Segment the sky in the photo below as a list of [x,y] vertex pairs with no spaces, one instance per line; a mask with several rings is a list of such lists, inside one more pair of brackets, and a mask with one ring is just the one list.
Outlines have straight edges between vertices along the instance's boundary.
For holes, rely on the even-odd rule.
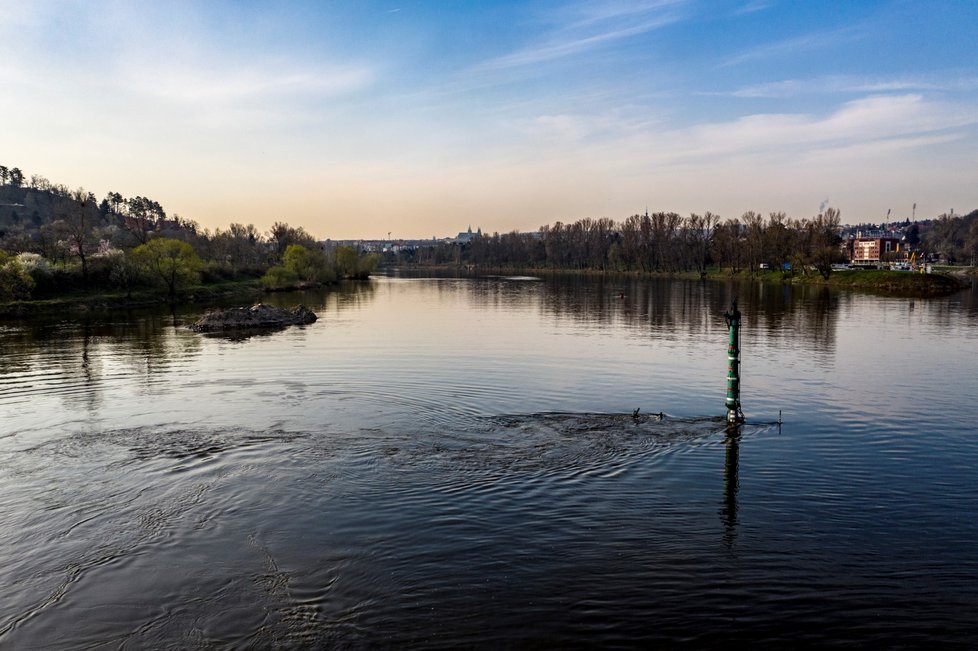
[[545,224],[603,217],[619,220],[646,210],[738,216],[748,210],[811,218],[824,206],[838,207],[846,224],[931,216],[978,209],[978,3],[971,0],[819,0],[410,1],[406,0],[117,2],[112,0],[0,0],[0,164],[104,197],[109,191],[145,196],[211,230],[239,222],[267,231],[276,220],[302,227],[322,239],[438,238],[481,227],[485,232],[532,231]]

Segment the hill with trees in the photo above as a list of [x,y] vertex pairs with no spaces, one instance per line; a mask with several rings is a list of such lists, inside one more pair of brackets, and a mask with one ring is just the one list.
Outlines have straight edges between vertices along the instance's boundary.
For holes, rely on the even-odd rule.
[[[100,200],[84,189],[69,190],[38,175],[27,176],[18,168],[0,167],[0,301],[57,296],[72,292],[155,291],[173,301],[189,288],[199,285],[249,279],[271,290],[307,287],[347,278],[366,278],[379,262],[379,256],[348,247],[324,248],[317,239],[302,229],[277,221],[267,234],[238,222],[211,232],[177,215],[168,215],[160,203],[144,196],[126,197],[112,191]],[[930,258],[953,264],[978,264],[978,210],[963,216],[950,214],[915,222],[844,226],[838,209],[826,208],[811,218],[793,219],[778,211],[764,215],[752,211],[728,220],[709,212],[684,216],[670,212],[635,214],[620,222],[605,217],[543,226],[535,233],[510,232],[386,253],[386,264],[502,269],[659,273],[700,272],[720,268],[732,274],[777,269],[784,277],[812,273],[828,279],[835,264],[844,262],[843,236],[858,230],[882,230],[920,248]]]
[[212,232],[178,215],[168,215],[161,203],[144,196],[126,197],[111,191],[101,200],[83,188],[72,190],[38,175],[27,176],[17,167],[0,166],[0,301],[48,298],[74,293],[155,292],[174,301],[191,287],[228,281],[250,280],[272,289],[312,286],[346,278],[365,278],[376,265],[378,257],[342,247],[329,250],[303,229],[277,221],[268,233],[260,233],[254,226],[235,223]]

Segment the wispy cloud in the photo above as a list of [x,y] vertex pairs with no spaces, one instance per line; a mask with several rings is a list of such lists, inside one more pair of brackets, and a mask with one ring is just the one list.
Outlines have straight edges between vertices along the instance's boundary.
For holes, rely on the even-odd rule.
[[879,77],[875,78],[845,75],[833,75],[802,79],[789,79],[746,86],[729,91],[709,91],[701,94],[746,98],[763,98],[776,99],[810,95],[838,93],[878,93],[915,91],[962,92],[978,90],[978,77],[964,77],[936,72],[928,75],[895,77]]
[[587,141],[614,140],[628,137],[633,134],[651,131],[659,123],[644,110],[634,107],[621,107],[593,113],[566,113],[542,114],[526,122],[517,124],[517,128],[535,143],[545,142],[552,146],[568,145],[574,147]]
[[837,46],[841,42],[858,40],[864,36],[863,32],[855,27],[845,27],[840,29],[825,31],[818,31],[761,45],[741,52],[721,62],[717,67],[722,68],[735,66],[754,61],[790,55],[803,52],[807,52],[821,48],[828,48]]
[[676,19],[664,16],[659,18],[631,27],[584,37],[553,41],[494,59],[482,65],[488,69],[497,69],[524,66],[562,58],[578,54],[607,42],[641,34],[667,25]]
[[734,15],[741,15],[759,12],[770,8],[774,3],[768,0],[752,0],[739,7],[734,11]]
[[687,1],[685,0],[621,0],[609,2],[583,2],[569,5],[551,14],[555,21],[565,29],[574,29],[611,21],[630,20],[635,17],[665,10],[673,10]]
[[799,156],[812,149],[836,148],[843,149],[861,144],[898,139],[909,139],[927,143],[926,135],[948,137],[947,131],[978,124],[978,115],[971,107],[925,100],[919,93],[895,96],[871,96],[848,102],[832,113],[822,117],[805,114],[757,114],[742,117],[734,121],[701,125],[666,135],[664,150],[681,159],[719,158],[761,153]]
[[481,64],[478,68],[488,70],[521,67],[573,56],[607,44],[665,27],[682,19],[678,9],[684,4],[684,0],[664,0],[656,2],[622,2],[603,5],[584,4],[575,6],[551,17],[558,21],[558,26],[538,42],[509,54],[494,58]]
[[[525,127],[536,157],[543,150],[558,156],[568,156],[579,162],[602,161],[617,173],[628,175],[634,171],[696,169],[701,167],[776,166],[817,157],[821,160],[835,156],[841,161],[858,154],[863,158],[967,138],[978,123],[978,113],[971,104],[928,100],[920,94],[870,95],[838,105],[828,113],[757,113],[726,121],[704,123],[685,128],[668,129],[663,121],[642,122],[622,113],[592,116],[565,114],[544,115]],[[554,144],[565,145],[565,149],[554,148]]]
[[249,100],[281,100],[304,96],[329,96],[357,91],[369,85],[374,75],[368,68],[356,66],[315,69],[289,68],[279,69],[258,65],[243,70],[237,70],[232,67],[202,68],[168,66],[149,76],[144,68],[129,73],[129,86],[145,94],[180,102],[215,102],[230,103]]

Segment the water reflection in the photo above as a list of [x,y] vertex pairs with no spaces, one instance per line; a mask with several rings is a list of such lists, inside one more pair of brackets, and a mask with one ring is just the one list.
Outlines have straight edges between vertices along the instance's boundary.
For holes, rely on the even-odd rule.
[[[147,373],[164,370],[168,361],[194,355],[200,348],[200,336],[170,337],[174,331],[181,331],[208,309],[237,306],[241,301],[224,299],[204,305],[166,306],[79,313],[68,318],[61,314],[45,314],[0,325],[0,341],[5,355],[0,356],[0,376],[25,371],[29,366],[30,352],[44,352],[47,361],[54,361],[66,370],[92,381],[98,374],[98,353],[108,346],[116,347],[115,352],[134,360],[134,369]],[[371,283],[346,283],[332,289],[268,294],[261,300],[276,307],[291,307],[301,302],[317,312],[338,311],[363,307],[373,299],[377,288]],[[251,336],[260,333],[245,333]]]
[[[240,304],[235,299],[175,307],[157,306],[129,309],[88,311],[71,314],[43,314],[27,319],[14,320],[0,326],[0,415],[9,409],[12,417],[0,419],[16,430],[14,415],[23,423],[34,425],[42,419],[32,419],[20,405],[32,404],[32,411],[50,418],[69,418],[79,414],[95,415],[105,408],[106,396],[111,394],[115,403],[125,403],[125,394],[138,403],[145,396],[163,391],[181,373],[183,382],[196,375],[193,366],[201,356],[206,338],[185,328],[206,310]],[[262,300],[286,308],[302,302],[321,314],[361,308],[373,300],[377,288],[371,283],[347,283],[331,289],[289,294],[269,294]],[[233,332],[226,338],[242,342],[254,337],[274,337],[278,332]]]
[[[409,343],[427,341],[426,335],[436,330],[444,335],[434,343],[419,347],[412,364],[426,366],[429,356],[437,356],[449,337],[458,339],[482,317],[467,321],[466,313],[492,314],[497,324],[508,324],[509,315],[539,315],[539,322],[573,326],[576,335],[619,334],[622,338],[668,342],[669,349],[686,350],[689,337],[698,337],[703,343],[725,341],[725,325],[720,315],[735,297],[744,310],[746,348],[755,352],[750,360],[756,390],[760,360],[770,364],[769,375],[787,360],[803,373],[811,361],[825,368],[836,368],[839,321],[870,305],[880,314],[897,312],[931,332],[960,327],[962,316],[978,319],[975,289],[946,299],[899,300],[840,293],[826,288],[656,279],[559,277],[531,280],[496,278],[406,281],[381,279],[365,283],[349,283],[330,290],[266,295],[262,300],[281,307],[303,303],[315,310],[322,320],[316,331],[335,330],[338,315],[348,326],[363,327],[355,313],[369,309],[385,313],[353,345],[391,339],[396,332],[401,344],[386,351],[389,359],[405,356]],[[97,411],[107,383],[126,382],[146,387],[166,381],[167,375],[199,356],[206,339],[183,328],[208,308],[235,304],[223,302],[182,307],[175,310],[146,309],[85,314],[70,322],[59,316],[12,322],[0,329],[0,387],[5,401],[23,401],[38,393],[59,392],[72,407]],[[240,343],[275,340],[283,333],[233,335]],[[653,403],[629,400],[628,409],[638,405],[657,410],[669,407],[672,402],[657,398]],[[467,355],[474,347],[459,346],[458,354]],[[301,339],[307,335],[295,330],[290,336]],[[659,366],[653,373],[667,373],[670,369]],[[527,339],[527,350],[540,347]],[[974,337],[977,331],[971,328],[964,335]]]
[[[540,279],[537,284],[503,278],[483,279],[465,284],[471,305],[480,309],[534,310],[558,320],[587,326],[592,325],[626,326],[636,332],[674,341],[692,335],[708,337],[721,336],[727,328],[720,316],[733,300],[737,299],[744,313],[746,331],[769,340],[779,340],[805,346],[818,355],[828,358],[835,354],[840,303],[843,295],[826,287],[704,281],[679,281],[671,279],[599,278],[569,276]],[[449,285],[438,291],[458,291]]]
[[[289,308],[299,304],[303,304],[321,316],[321,312],[340,311],[363,308],[376,298],[377,282],[345,282],[333,287],[295,292],[278,292],[266,294],[262,297],[261,302],[277,307]],[[218,307],[230,307],[232,304],[223,304]]]
[[[909,302],[804,289],[703,283],[518,281],[499,279],[427,281],[383,280],[334,292],[267,296],[278,305],[306,302],[322,317],[312,326],[231,344],[202,337],[182,327],[208,305],[185,310],[91,315],[76,322],[21,322],[0,329],[0,436],[23,425],[30,435],[0,437],[0,585],[0,647],[80,648],[125,642],[141,648],[183,647],[466,648],[720,646],[739,641],[777,646],[899,646],[912,638],[921,646],[966,648],[973,640],[978,568],[974,561],[978,488],[973,390],[974,312],[960,306],[962,298]],[[746,308],[754,362],[748,382],[760,400],[796,413],[783,437],[759,417],[726,436],[723,415],[724,310],[735,295]],[[922,377],[900,380],[907,359],[878,352],[896,350],[944,365],[918,364]],[[810,350],[827,358],[856,357],[835,371],[811,362]],[[949,329],[941,329],[943,309],[952,311]]]
[[738,507],[737,502],[739,487],[739,448],[741,435],[739,425],[728,428],[725,442],[724,479],[724,498],[720,513],[724,526],[724,542],[729,547],[733,545],[736,540],[737,516]]
[[69,410],[93,413],[102,407],[105,392],[121,383],[151,383],[161,381],[172,366],[188,362],[200,352],[200,340],[191,336],[182,336],[173,326],[175,316],[171,313],[140,313],[123,312],[84,316],[76,322],[63,322],[42,318],[0,331],[0,344],[3,350],[0,383],[5,403],[29,402],[44,396],[58,396]]

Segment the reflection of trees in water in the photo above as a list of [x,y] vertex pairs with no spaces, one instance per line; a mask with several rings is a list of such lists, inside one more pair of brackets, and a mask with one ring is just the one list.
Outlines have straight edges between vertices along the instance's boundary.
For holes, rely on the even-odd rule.
[[376,291],[376,283],[368,281],[347,281],[331,287],[304,291],[267,293],[261,300],[265,303],[276,307],[289,308],[302,304],[317,313],[336,310],[356,309],[361,307],[374,299]]
[[184,305],[178,308],[177,321],[183,325],[188,325],[210,310],[247,306],[259,302],[276,307],[288,309],[300,304],[304,305],[321,316],[323,312],[359,308],[376,298],[376,283],[369,281],[347,281],[332,286],[301,291],[275,292],[266,293],[253,300],[243,300],[239,298],[229,298],[219,299],[203,304]]
[[58,393],[65,402],[78,408],[93,410],[100,405],[107,379],[153,377],[164,374],[172,365],[197,355],[201,346],[199,338],[190,332],[184,333],[174,326],[176,318],[173,313],[143,310],[139,311],[108,311],[93,315],[84,315],[74,322],[58,322],[49,317],[22,322],[5,330],[2,337],[3,359],[16,361],[0,366],[0,377],[5,375],[17,378],[20,383],[32,383],[32,392]]
[[560,277],[533,282],[498,279],[484,279],[470,286],[469,299],[478,307],[502,307],[512,310],[534,310],[563,321],[585,324],[618,324],[659,330],[666,335],[711,328],[712,315],[706,310],[703,284],[668,280],[640,280],[629,278],[583,277]]
[[[1,342],[5,362],[0,368],[0,377],[9,376],[14,383],[34,393],[49,387],[63,395],[64,399],[82,409],[95,408],[99,401],[99,394],[90,388],[103,373],[103,363],[97,351],[98,341],[88,324],[82,323],[68,331],[65,326],[31,327],[6,331]],[[8,366],[7,361],[15,362]]]
[[742,286],[751,292],[750,299],[744,312],[746,327],[753,330],[770,343],[776,342],[791,346],[802,346],[815,353],[830,358],[835,354],[838,323],[841,301],[851,302],[853,296],[847,295],[842,300],[839,294],[823,286],[802,286],[759,284]]
[[917,317],[925,316],[927,321],[943,328],[955,329],[960,328],[967,328],[972,331],[978,326],[978,277],[972,280],[972,287],[956,294],[942,299],[926,299],[908,300],[908,304],[904,309],[910,314],[917,310]]
[[501,306],[519,310],[534,309],[563,321],[585,324],[617,324],[653,333],[657,338],[674,339],[690,335],[723,336],[726,326],[721,315],[736,298],[745,316],[745,327],[765,338],[777,340],[788,346],[803,346],[816,352],[835,354],[840,296],[824,287],[661,279],[558,277],[531,283],[498,279],[475,282],[469,291],[474,304],[481,306]]
[[[183,305],[176,308],[158,306],[127,310],[108,310],[70,315],[71,320],[66,321],[63,315],[47,315],[21,320],[0,328],[0,386],[30,387],[33,392],[57,393],[68,403],[80,409],[96,409],[109,380],[132,383],[140,378],[148,384],[164,381],[169,372],[200,353],[203,337],[184,328],[208,309],[242,304],[240,299],[227,299],[208,304]],[[303,303],[317,312],[356,309],[375,298],[376,286],[370,282],[348,282],[324,290],[268,294],[262,300],[273,305],[287,307]]]
[[464,283],[461,287],[465,290],[463,294],[466,303],[476,308],[521,312],[533,314],[539,311],[541,303],[546,294],[545,284],[540,281],[517,280],[495,277],[484,277],[467,281],[439,280],[438,287],[439,295],[458,295],[459,282]]
[[322,307],[327,310],[340,311],[352,309],[359,309],[374,300],[376,293],[376,286],[373,282],[365,281],[352,281],[343,283],[329,291],[327,298]]

